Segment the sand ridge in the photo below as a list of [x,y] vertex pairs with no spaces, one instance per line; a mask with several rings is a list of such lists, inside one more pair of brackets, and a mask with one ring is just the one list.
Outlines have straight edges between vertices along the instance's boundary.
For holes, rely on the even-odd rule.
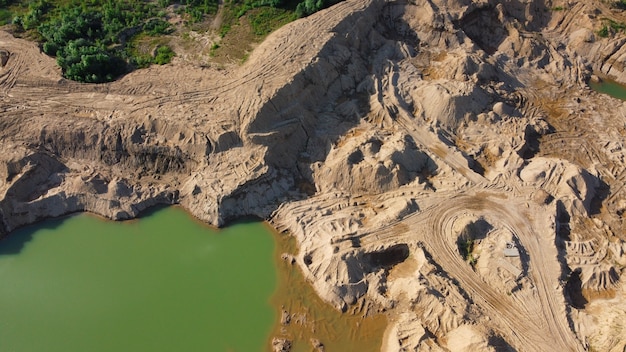
[[[625,15],[601,2],[549,3],[541,1],[411,1],[349,0],[277,30],[261,43],[242,66],[225,69],[195,66],[183,61],[133,72],[110,84],[88,85],[63,80],[52,58],[43,55],[35,45],[0,31],[0,48],[10,53],[0,72],[0,194],[1,231],[5,234],[22,225],[76,211],[89,211],[114,219],[132,218],[151,205],[179,203],[201,220],[220,226],[240,216],[257,215],[297,238],[300,252],[294,259],[321,298],[343,311],[360,306],[360,313],[386,312],[390,322],[383,351],[431,350],[608,350],[621,348],[619,315],[623,311],[624,229],[624,147],[626,104],[590,91],[586,83],[593,74],[605,74],[625,83],[623,32],[604,39],[595,34],[606,15],[621,22]],[[472,240],[471,255],[464,259],[460,243]],[[516,247],[520,257],[509,258],[504,255],[506,245]],[[621,309],[605,309],[609,303]]]

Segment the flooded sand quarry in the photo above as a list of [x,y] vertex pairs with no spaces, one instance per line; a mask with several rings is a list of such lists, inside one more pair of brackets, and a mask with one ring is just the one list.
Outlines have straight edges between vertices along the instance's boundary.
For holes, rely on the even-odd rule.
[[[345,340],[334,343],[346,345],[360,339],[358,328],[347,334],[356,321],[354,317],[341,322],[341,314],[319,300],[297,272],[297,267],[282,265],[279,254],[288,241],[262,222],[240,222],[218,231],[195,221],[181,209],[173,207],[151,212],[140,219],[121,223],[102,220],[92,215],[84,214],[46,221],[17,231],[0,242],[0,312],[0,351],[270,351],[270,332],[278,329],[279,306],[310,305],[309,300],[315,300],[308,324],[289,327],[297,341],[295,346],[309,347],[310,326],[315,323],[321,331],[317,338],[324,340]],[[378,334],[369,332],[369,339],[363,339],[362,345],[379,340],[385,325],[379,323]],[[371,350],[379,348],[380,342],[375,342]],[[345,334],[337,337],[337,330]]]
[[603,93],[618,99],[625,100],[626,102],[626,86],[607,78],[602,79],[598,81],[590,80],[589,84],[592,89],[600,93]]
[[168,208],[153,212],[140,220],[122,223],[104,221],[84,213],[61,220],[50,220],[18,231],[0,243],[0,312],[0,351],[259,351],[264,346],[275,317],[269,298],[275,289],[276,277],[272,255],[275,246],[271,233],[259,222],[236,224],[218,232],[192,220],[181,208]]
[[[346,0],[279,28],[251,50],[245,61],[227,65],[180,53],[169,64],[132,71],[115,82],[92,85],[68,81],[55,59],[44,54],[38,44],[0,29],[0,49],[10,54],[0,73],[0,195],[0,237],[40,220],[85,211],[113,220],[130,220],[153,205],[177,205],[203,223],[218,227],[249,216],[267,221],[279,234],[270,235],[266,255],[262,245],[245,239],[222,251],[212,242],[189,243],[183,226],[173,219],[154,227],[167,229],[159,246],[151,229],[146,235],[130,234],[115,244],[44,241],[48,257],[16,273],[41,238],[62,239],[58,233],[32,236],[1,255],[0,342],[7,345],[19,334],[30,345],[34,336],[71,350],[88,350],[89,335],[107,348],[190,350],[196,338],[201,350],[268,350],[275,340],[295,351],[313,351],[320,341],[327,351],[590,351],[622,351],[626,345],[626,114],[625,102],[589,89],[590,79],[626,83],[626,14],[620,1],[530,2]],[[82,292],[66,299],[64,291],[87,276],[94,278]],[[199,36],[192,48],[209,48],[221,30]],[[237,324],[234,342],[222,342],[221,328]],[[102,230],[103,221],[84,225],[81,239]],[[262,316],[267,306],[266,322],[250,328],[241,326]],[[272,237],[294,240],[284,250]],[[224,253],[222,260],[202,262],[216,252]],[[267,262],[268,274],[252,273]],[[117,230],[108,230],[101,238],[114,238]],[[204,307],[205,301],[218,302],[218,308]],[[221,276],[244,281],[220,282]],[[126,295],[131,303],[117,307]],[[254,299],[257,308],[243,307]],[[98,305],[88,302],[98,294]]]

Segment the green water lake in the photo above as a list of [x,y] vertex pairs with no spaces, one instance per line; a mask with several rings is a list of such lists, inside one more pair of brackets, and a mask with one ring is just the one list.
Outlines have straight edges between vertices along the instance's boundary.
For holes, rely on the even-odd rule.
[[[320,339],[328,351],[379,351],[387,319],[382,315],[343,314],[321,300],[296,266],[281,260],[281,253],[298,253],[295,239],[275,231],[264,222],[239,222],[218,231],[197,221],[180,208],[170,207],[150,212],[137,220],[118,222],[108,221],[89,214],[81,214],[46,221],[20,229],[0,241],[0,352],[101,352],[183,351],[188,352],[269,351],[271,336],[286,337],[293,341],[293,352],[311,352],[311,339]],[[280,324],[278,317],[282,309],[305,319],[286,326]]]
[[275,243],[271,229],[261,222],[238,223],[218,232],[195,221],[180,208],[171,207],[152,212],[138,220],[123,222],[106,221],[91,215],[83,214],[43,222],[17,231],[0,241],[0,352],[107,351],[186,351],[264,351],[268,349],[269,335],[276,321],[276,311],[269,302],[278,282],[274,258]]
[[590,81],[589,86],[594,90],[601,93],[607,94],[615,98],[620,99],[626,101],[626,86],[625,86],[614,81],[609,79],[603,79],[599,82]]

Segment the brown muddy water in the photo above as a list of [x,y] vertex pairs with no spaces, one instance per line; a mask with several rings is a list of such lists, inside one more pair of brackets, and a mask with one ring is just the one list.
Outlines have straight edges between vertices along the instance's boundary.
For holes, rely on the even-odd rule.
[[[387,318],[382,314],[373,315],[364,317],[362,313],[351,314],[339,312],[318,297],[311,285],[307,283],[299,269],[281,258],[282,253],[297,254],[297,245],[295,239],[285,234],[279,234],[274,231],[276,242],[275,260],[278,273],[278,288],[271,300],[273,306],[277,308],[276,312],[278,319],[271,336],[283,337],[293,341],[292,352],[313,352],[312,341],[317,340],[323,344],[326,352],[345,352],[356,351],[361,352],[380,351],[384,331],[387,324]],[[280,317],[283,309],[287,311],[291,317],[290,323],[286,325],[280,325]]]

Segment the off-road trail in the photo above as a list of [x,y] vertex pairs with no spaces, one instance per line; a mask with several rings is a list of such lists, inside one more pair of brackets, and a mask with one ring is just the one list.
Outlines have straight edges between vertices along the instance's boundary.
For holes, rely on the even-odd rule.
[[[242,65],[201,65],[175,57],[173,64],[137,70],[107,84],[81,84],[64,79],[54,59],[42,54],[37,45],[0,30],[0,49],[7,60],[0,70],[0,234],[7,235],[16,228],[46,218],[85,210],[113,219],[128,219],[157,204],[179,204],[199,219],[219,227],[243,216],[259,216],[297,240],[299,253],[283,257],[294,262],[322,299],[346,314],[384,314],[389,320],[381,351],[622,351],[626,342],[626,300],[623,276],[626,260],[624,214],[626,210],[626,103],[590,89],[589,83],[610,79],[626,84],[626,35],[622,30],[599,31],[626,20],[621,4],[588,0],[575,2],[348,0],[282,27],[260,43]],[[286,333],[275,337],[281,341],[297,338]]]

